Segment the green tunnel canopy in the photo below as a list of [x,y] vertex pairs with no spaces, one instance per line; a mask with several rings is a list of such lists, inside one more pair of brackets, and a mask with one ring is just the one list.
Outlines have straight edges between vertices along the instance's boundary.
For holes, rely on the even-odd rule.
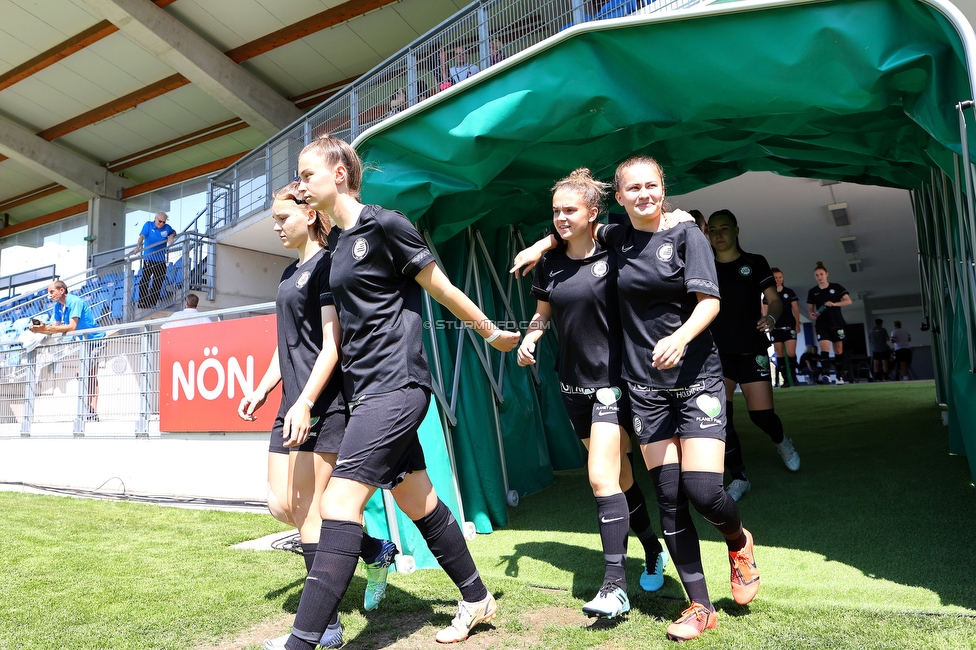
[[443,242],[473,223],[483,230],[517,222],[530,227],[548,222],[549,187],[574,167],[585,166],[607,179],[618,162],[636,152],[655,156],[664,167],[670,194],[680,194],[754,170],[913,189],[930,178],[930,166],[952,169],[952,152],[960,152],[956,102],[972,97],[962,45],[952,25],[936,10],[911,0],[841,0],[808,4],[789,4],[725,13],[656,17],[592,23],[519,54],[365,134],[357,148],[374,167],[363,180],[366,200],[398,208],[415,221],[424,216],[436,244]]

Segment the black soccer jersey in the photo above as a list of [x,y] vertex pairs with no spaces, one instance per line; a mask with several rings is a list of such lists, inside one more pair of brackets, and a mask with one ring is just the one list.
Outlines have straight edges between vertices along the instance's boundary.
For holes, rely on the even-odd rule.
[[[827,302],[839,302],[849,292],[837,283],[829,283],[827,288],[821,289],[818,284],[808,291],[807,304],[813,304],[815,312]],[[816,329],[843,328],[846,324],[840,307],[833,306],[825,308],[815,321]]]
[[707,328],[689,343],[682,361],[674,368],[663,370],[652,368],[653,350],[659,340],[674,333],[690,316],[698,303],[696,293],[720,297],[712,251],[707,239],[692,221],[679,224],[670,230],[653,233],[636,230],[630,225],[607,225],[598,232],[600,242],[615,249],[617,259],[619,302],[624,339],[623,377],[631,383],[657,388],[671,388],[688,386],[704,376],[721,377],[721,366],[712,337]]
[[535,272],[532,289],[533,296],[551,305],[554,323],[559,337],[557,372],[560,382],[573,387],[596,388],[619,385],[622,350],[622,335],[617,297],[617,272],[615,254],[598,245],[596,254],[582,260],[571,259],[561,250],[550,251],[544,255]]
[[[776,290],[782,302],[782,313],[780,317],[776,322],[775,327],[778,328],[795,330],[797,324],[793,312],[792,304],[798,302],[798,295],[791,289],[784,286],[782,291]],[[766,304],[766,300],[763,296],[763,303]]]
[[763,290],[775,284],[771,270],[764,256],[748,253],[743,253],[732,262],[715,262],[719,286],[722,297],[720,313],[709,326],[720,354],[764,353],[769,346],[769,338],[757,329],[757,324],[762,315],[761,301]]
[[372,205],[363,208],[356,225],[342,232],[335,228],[330,235],[332,258],[331,284],[342,330],[342,363],[347,399],[352,401],[366,394],[386,393],[412,384],[431,388],[431,378],[423,343],[422,289],[415,279],[416,275],[435,259],[418,231],[403,214]]
[[[334,304],[330,283],[330,255],[327,249],[318,252],[299,266],[297,261],[288,266],[283,273],[276,295],[277,341],[283,396],[280,408],[280,415],[284,415],[297,401],[307,383],[316,360],[322,350],[323,340],[321,307]],[[342,392],[343,383],[341,370],[337,367],[310,411],[312,415],[320,416],[332,412],[340,412],[346,410]]]

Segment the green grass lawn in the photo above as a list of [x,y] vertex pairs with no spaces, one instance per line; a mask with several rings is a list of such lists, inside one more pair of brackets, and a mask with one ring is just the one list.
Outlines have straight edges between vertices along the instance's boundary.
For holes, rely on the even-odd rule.
[[[777,409],[803,460],[798,474],[787,472],[769,440],[749,423],[739,394],[736,412],[753,489],[740,504],[743,520],[755,536],[763,587],[751,606],[737,606],[729,596],[727,556],[717,531],[698,518],[707,579],[719,613],[719,627],[692,643],[701,648],[976,648],[976,499],[965,459],[949,456],[932,383],[908,382],[900,384],[815,387],[776,391]],[[0,492],[0,649],[192,649],[227,642],[224,647],[260,648],[252,627],[262,621],[275,635],[287,630],[301,594],[303,564],[294,554],[230,550],[229,545],[283,529],[267,515],[182,510],[145,505]],[[602,580],[602,561],[593,500],[583,471],[559,472],[554,485],[510,510],[510,525],[469,544],[484,579],[499,600],[499,615],[492,625],[481,626],[465,645],[477,648],[669,648],[663,629],[687,605],[672,567],[662,592],[644,596],[636,585],[642,562],[632,539],[629,572],[633,612],[619,623],[592,622],[581,615],[579,606],[594,595]],[[360,610],[364,580],[360,569],[341,608],[349,648],[431,648],[433,634],[453,617],[457,592],[441,571],[391,576],[389,595],[379,610],[366,615]],[[647,495],[653,494],[645,471],[637,475]]]

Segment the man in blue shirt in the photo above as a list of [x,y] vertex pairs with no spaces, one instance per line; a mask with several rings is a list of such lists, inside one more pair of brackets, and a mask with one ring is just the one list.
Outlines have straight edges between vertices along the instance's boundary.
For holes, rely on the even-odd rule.
[[[48,295],[54,304],[52,324],[45,324],[35,319],[29,327],[30,331],[49,335],[66,333],[99,327],[89,304],[81,297],[68,294],[67,286],[63,281],[57,280],[48,285]],[[79,381],[87,380],[87,399],[88,411],[83,416],[89,420],[97,420],[98,384],[97,378],[98,362],[98,355],[104,346],[105,332],[94,332],[83,335],[83,346],[79,371]]]
[[167,262],[166,255],[166,248],[172,244],[177,232],[167,224],[168,216],[165,212],[158,212],[153,221],[146,222],[141,230],[133,255],[143,249],[143,258],[142,273],[139,285],[139,297],[138,306],[145,309],[155,307],[158,302],[166,271]]

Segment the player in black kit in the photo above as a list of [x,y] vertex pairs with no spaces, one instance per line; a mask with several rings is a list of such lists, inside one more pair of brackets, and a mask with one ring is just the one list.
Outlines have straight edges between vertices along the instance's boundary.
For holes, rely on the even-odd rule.
[[558,373],[563,401],[576,433],[588,450],[587,463],[588,476],[597,504],[597,514],[605,562],[604,583],[596,597],[582,607],[587,615],[613,618],[630,610],[625,573],[628,528],[632,528],[643,546],[646,564],[639,583],[645,591],[657,591],[664,585],[663,571],[668,559],[651,525],[643,493],[633,477],[629,399],[621,378],[622,335],[617,297],[615,253],[595,241],[593,231],[608,185],[594,180],[587,169],[579,169],[555,184],[553,199],[553,224],[564,245],[545,254],[537,267],[531,292],[538,300],[536,312],[518,352],[519,366],[535,364],[535,345],[553,320],[559,336]]
[[[272,430],[269,452],[269,508],[276,518],[299,529],[306,569],[310,569],[316,553],[321,528],[320,501],[333,470],[346,422],[346,406],[342,393],[342,374],[338,366],[339,326],[329,283],[330,255],[325,243],[331,225],[327,215],[308,207],[299,192],[298,183],[292,183],[276,192],[272,207],[274,230],[285,248],[297,250],[300,258],[283,271],[276,296],[277,344],[268,368],[255,390],[242,399],[237,412],[242,419],[253,420],[275,386],[282,383],[282,400]],[[387,573],[397,549],[391,541],[369,538],[365,544],[368,582],[365,609],[375,609],[385,594]],[[339,647],[342,643],[342,629],[336,614],[319,641],[321,647]]]
[[[736,503],[722,487],[724,465],[725,391],[719,357],[707,327],[719,310],[719,291],[712,252],[704,235],[690,220],[665,231],[663,171],[654,159],[636,156],[620,164],[615,175],[616,200],[628,213],[630,224],[604,226],[597,231],[598,242],[616,251],[620,316],[624,333],[623,379],[628,382],[635,433],[639,436],[642,454],[655,484],[663,532],[672,561],[692,604],[667,629],[668,638],[680,641],[696,638],[717,625],[716,611],[709,598],[703,572],[698,535],[688,508],[688,502],[723,535],[729,550],[732,596],[739,605],[751,602],[760,586],[752,536],[742,525]],[[553,243],[543,240],[516,256],[515,269],[530,265]]]
[[291,636],[283,646],[289,650],[313,650],[351,582],[364,537],[361,521],[364,506],[377,488],[389,489],[401,510],[415,523],[435,558],[462,592],[456,618],[435,637],[441,643],[464,641],[474,626],[495,616],[496,602],[480,578],[460,528],[447,506],[438,498],[428,476],[417,432],[428,410],[432,384],[423,342],[422,289],[502,352],[515,348],[520,334],[499,330],[438,268],[422,236],[402,214],[374,205],[364,205],[358,200],[362,179],[362,163],[350,145],[332,136],[322,136],[304,148],[299,158],[300,189],[311,207],[326,212],[337,225],[328,237],[332,254],[331,285],[341,328],[342,367],[349,417],[332,476],[322,500],[322,530],[319,548],[303,591]]
[[844,383],[845,366],[843,349],[844,329],[846,324],[841,311],[842,307],[851,305],[853,301],[845,288],[836,283],[830,283],[828,279],[829,275],[822,262],[817,261],[814,273],[817,285],[809,290],[807,300],[809,317],[815,322],[815,328],[820,350],[822,378],[821,382],[829,382],[828,370],[830,366],[830,350],[833,346],[835,375],[838,383]]
[[[746,476],[741,446],[734,424],[733,411],[733,396],[737,384],[741,387],[750,418],[776,445],[782,460],[791,471],[799,470],[800,459],[790,440],[784,436],[783,425],[773,408],[773,394],[767,350],[770,342],[765,333],[776,325],[783,306],[776,289],[772,271],[764,257],[742,251],[739,245],[737,219],[730,210],[719,210],[711,215],[708,222],[710,243],[715,252],[715,263],[723,307],[709,327],[720,355],[726,390],[726,434],[725,465],[732,479],[726,491],[737,501],[752,488]],[[767,302],[767,313],[763,315],[762,299]]]
[[[795,291],[784,286],[784,275],[780,269],[773,267],[771,268],[776,285],[776,290],[782,303],[782,313],[769,333],[773,343],[776,356],[778,373],[780,378],[779,386],[789,387],[797,385],[797,373],[796,340],[800,330],[800,316],[798,304],[798,297]],[[769,312],[764,296],[764,315]]]

